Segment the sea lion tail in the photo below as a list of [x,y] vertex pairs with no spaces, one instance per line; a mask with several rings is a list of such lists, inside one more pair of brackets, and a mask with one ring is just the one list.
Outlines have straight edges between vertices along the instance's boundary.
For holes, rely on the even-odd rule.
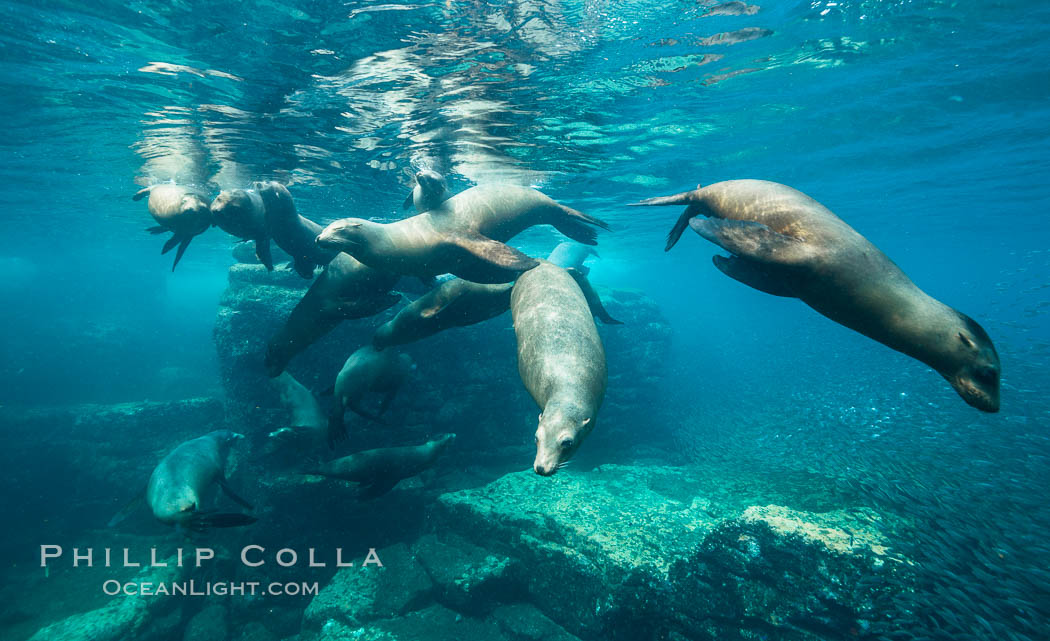
[[186,527],[193,532],[202,533],[214,528],[223,528],[238,527],[252,524],[256,522],[257,518],[247,514],[239,513],[196,512],[185,523]]
[[664,251],[669,251],[678,241],[684,231],[688,226],[689,219],[699,214],[699,210],[695,206],[699,198],[699,192],[703,187],[699,184],[696,190],[687,191],[672,195],[646,199],[629,205],[633,206],[650,206],[687,205],[687,208],[678,219],[668,234]]

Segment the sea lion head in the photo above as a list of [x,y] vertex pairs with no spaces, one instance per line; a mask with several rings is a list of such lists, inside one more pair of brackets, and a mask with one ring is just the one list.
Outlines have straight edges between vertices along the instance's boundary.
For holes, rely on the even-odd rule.
[[258,238],[262,230],[259,229],[259,214],[256,210],[256,204],[248,191],[242,189],[222,190],[211,203],[210,208],[213,224],[235,237],[247,240]]
[[594,417],[577,405],[549,403],[539,418],[539,423],[535,438],[537,450],[533,471],[542,476],[550,476],[566,465],[594,426]]
[[244,435],[228,430],[216,430],[207,435],[215,440],[219,448],[220,453],[224,456],[228,453],[230,446],[240,439],[245,439]]
[[433,170],[428,169],[419,171],[415,176],[416,184],[413,190],[412,199],[417,211],[423,212],[438,208],[450,195],[446,182],[443,176]]
[[991,339],[982,327],[972,319],[960,313],[960,326],[955,328],[954,335],[948,339],[953,347],[949,350],[951,366],[940,371],[962,398],[970,405],[982,411],[991,413],[998,412],[1000,408],[1000,382],[1001,370],[999,358]]
[[182,196],[178,213],[176,217],[176,223],[173,227],[187,235],[194,236],[204,232],[212,225],[211,213],[208,205],[199,195],[188,193]]
[[334,222],[327,226],[316,239],[316,244],[322,248],[346,252],[352,255],[354,250],[368,245],[372,239],[372,232],[376,224],[369,221],[357,218],[345,218]]

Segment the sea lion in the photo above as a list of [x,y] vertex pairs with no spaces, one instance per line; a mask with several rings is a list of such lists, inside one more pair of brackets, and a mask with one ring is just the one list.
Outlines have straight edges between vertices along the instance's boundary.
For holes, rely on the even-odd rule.
[[286,371],[272,380],[279,391],[281,401],[290,414],[288,426],[269,435],[272,437],[291,438],[304,442],[321,443],[327,439],[328,418],[315,394]]
[[246,241],[254,241],[256,258],[270,271],[274,270],[270,241],[270,236],[266,223],[265,206],[259,193],[252,189],[222,190],[211,203],[210,208],[214,225],[233,236]]
[[[378,328],[373,337],[373,346],[380,350],[417,341],[453,327],[464,327],[497,317],[510,309],[510,295],[514,284],[480,284],[456,278],[443,282],[426,294],[400,310],[395,317]],[[607,312],[596,292],[583,274],[574,268],[568,271],[584,293],[593,315],[597,317],[605,324],[622,324]]]
[[163,458],[151,475],[146,490],[146,500],[156,518],[164,523],[185,526],[192,530],[198,531],[213,527],[232,527],[254,523],[256,518],[240,513],[221,513],[201,511],[201,502],[204,495],[215,483],[233,500],[250,510],[252,506],[229,488],[225,476],[225,465],[231,444],[244,436],[227,430],[217,430],[198,438],[183,442]]
[[561,242],[553,251],[550,255],[547,260],[557,265],[567,269],[573,268],[576,269],[585,276],[589,274],[589,268],[584,265],[584,261],[591,255],[600,258],[597,252],[593,247],[572,242]]
[[[369,344],[360,348],[348,357],[337,376],[333,389],[334,400],[328,424],[328,441],[331,446],[347,437],[343,416],[347,408],[364,417],[379,421],[413,368],[412,359],[406,354],[398,354],[391,351],[378,351]],[[376,412],[372,413],[363,408],[362,401],[368,392],[377,392],[383,395]]]
[[730,257],[714,256],[714,266],[730,277],[768,294],[797,298],[830,319],[929,365],[944,377],[968,404],[987,413],[1000,410],[1000,361],[991,339],[976,321],[924,293],[886,255],[820,203],[789,186],[761,180],[729,180],[675,195],[645,200],[639,205],[688,205],[668,235],[666,251],[675,245],[687,225],[703,237],[731,253]]
[[602,402],[607,382],[607,368],[604,350],[585,297],[578,284],[567,271],[548,261],[520,276],[512,291],[511,308],[517,344],[519,374],[529,393],[542,409],[535,438],[537,447],[534,469],[541,476],[550,476],[566,464],[595,426],[597,413]]
[[452,197],[443,176],[432,170],[422,170],[415,175],[415,184],[409,195],[403,203],[403,208],[408,209],[412,204],[419,213],[438,208],[442,203]]
[[520,273],[536,266],[538,261],[503,243],[529,227],[541,224],[551,224],[568,236],[585,244],[596,244],[596,233],[590,225],[609,229],[604,222],[560,204],[536,190],[509,185],[484,185],[471,188],[447,200],[436,209],[388,224],[377,223],[357,218],[342,219],[331,224],[317,237],[320,246],[347,252],[362,262],[373,267],[424,278],[449,273],[473,282],[490,284],[512,282]]
[[269,243],[270,239],[292,257],[295,271],[305,278],[313,278],[315,266],[328,264],[337,252],[322,249],[313,241],[324,227],[298,214],[291,195],[285,186],[274,181],[254,182],[248,190],[236,189],[221,192],[211,204],[211,212],[216,224],[229,233],[242,239],[255,241],[257,254],[261,262],[269,269],[273,268]]
[[325,463],[306,473],[360,483],[363,487],[359,498],[374,498],[389,492],[400,480],[414,476],[431,466],[455,439],[455,434],[445,434],[422,445],[414,446],[383,448],[363,451]]
[[164,254],[178,246],[172,268],[173,272],[193,238],[207,230],[211,224],[210,212],[204,196],[199,192],[188,187],[169,183],[151,185],[139,191],[133,197],[134,202],[140,200],[148,194],[147,208],[158,225],[146,229],[153,235],[172,231],[172,235],[165,243],[160,253]]
[[269,376],[274,377],[282,372],[293,357],[330,331],[344,320],[369,317],[389,308],[401,300],[401,296],[390,291],[398,279],[397,275],[367,267],[349,255],[341,253],[334,257],[292,311],[287,321],[268,342],[265,363]]

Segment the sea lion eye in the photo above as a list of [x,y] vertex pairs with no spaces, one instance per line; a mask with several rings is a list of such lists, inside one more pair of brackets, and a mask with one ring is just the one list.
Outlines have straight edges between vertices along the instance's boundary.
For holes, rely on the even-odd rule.
[[567,438],[562,439],[560,443],[561,448],[566,450],[572,448],[575,440],[569,437],[565,437]]

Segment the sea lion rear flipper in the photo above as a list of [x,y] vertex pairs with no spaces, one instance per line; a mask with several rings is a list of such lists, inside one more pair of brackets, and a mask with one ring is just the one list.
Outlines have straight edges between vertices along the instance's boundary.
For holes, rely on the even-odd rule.
[[154,235],[164,233],[170,230],[159,225],[157,225],[152,227],[146,228],[146,231]]
[[261,263],[266,267],[268,271],[274,271],[274,266],[272,256],[271,246],[269,238],[260,238],[255,240],[255,253],[260,263]]
[[731,278],[762,292],[773,295],[792,298],[796,296],[789,282],[778,275],[772,270],[755,261],[737,257],[724,257],[716,254],[711,259],[717,268]]
[[374,499],[386,494],[394,488],[401,479],[378,479],[371,483],[361,486],[358,492],[357,498],[368,500]]
[[408,195],[403,203],[403,209],[408,210],[413,204],[413,190],[410,190]]
[[788,264],[801,262],[809,257],[810,249],[803,241],[774,231],[767,226],[757,222],[708,218],[692,218],[688,225],[702,237],[718,245],[732,254],[762,263]]
[[126,520],[145,500],[146,491],[145,488],[132,498],[108,521],[107,526],[111,528]]
[[[510,282],[516,279],[521,273],[537,266],[539,261],[506,244],[478,235],[460,235],[447,235],[446,242],[468,256],[460,256],[459,264],[454,274],[472,282],[490,284]],[[478,266],[477,261],[483,263]]]
[[570,268],[566,270],[574,279],[584,295],[592,314],[601,320],[603,324],[623,324],[623,322],[615,319],[610,315],[604,307],[600,298],[583,272],[575,268]]
[[172,267],[173,272],[181,259],[185,252],[193,237],[189,236],[184,238],[179,245],[176,254]]
[[257,518],[247,514],[239,513],[195,512],[192,516],[187,519],[185,523],[186,527],[191,531],[198,533],[202,533],[214,528],[225,528],[249,525],[256,522]]
[[254,506],[241,497],[232,490],[225,478],[220,478],[218,481],[219,486],[228,497],[237,503],[249,510],[254,510]]
[[552,222],[553,226],[566,236],[586,245],[595,245],[597,241],[597,233],[590,225],[599,227],[607,231],[611,230],[608,224],[599,219],[562,205],[561,210],[564,216]]
[[138,201],[151,192],[152,186],[150,186],[142,189],[135,193],[132,197],[133,201]]
[[173,235],[166,241],[162,248],[161,255],[166,254],[179,244],[181,237]]

